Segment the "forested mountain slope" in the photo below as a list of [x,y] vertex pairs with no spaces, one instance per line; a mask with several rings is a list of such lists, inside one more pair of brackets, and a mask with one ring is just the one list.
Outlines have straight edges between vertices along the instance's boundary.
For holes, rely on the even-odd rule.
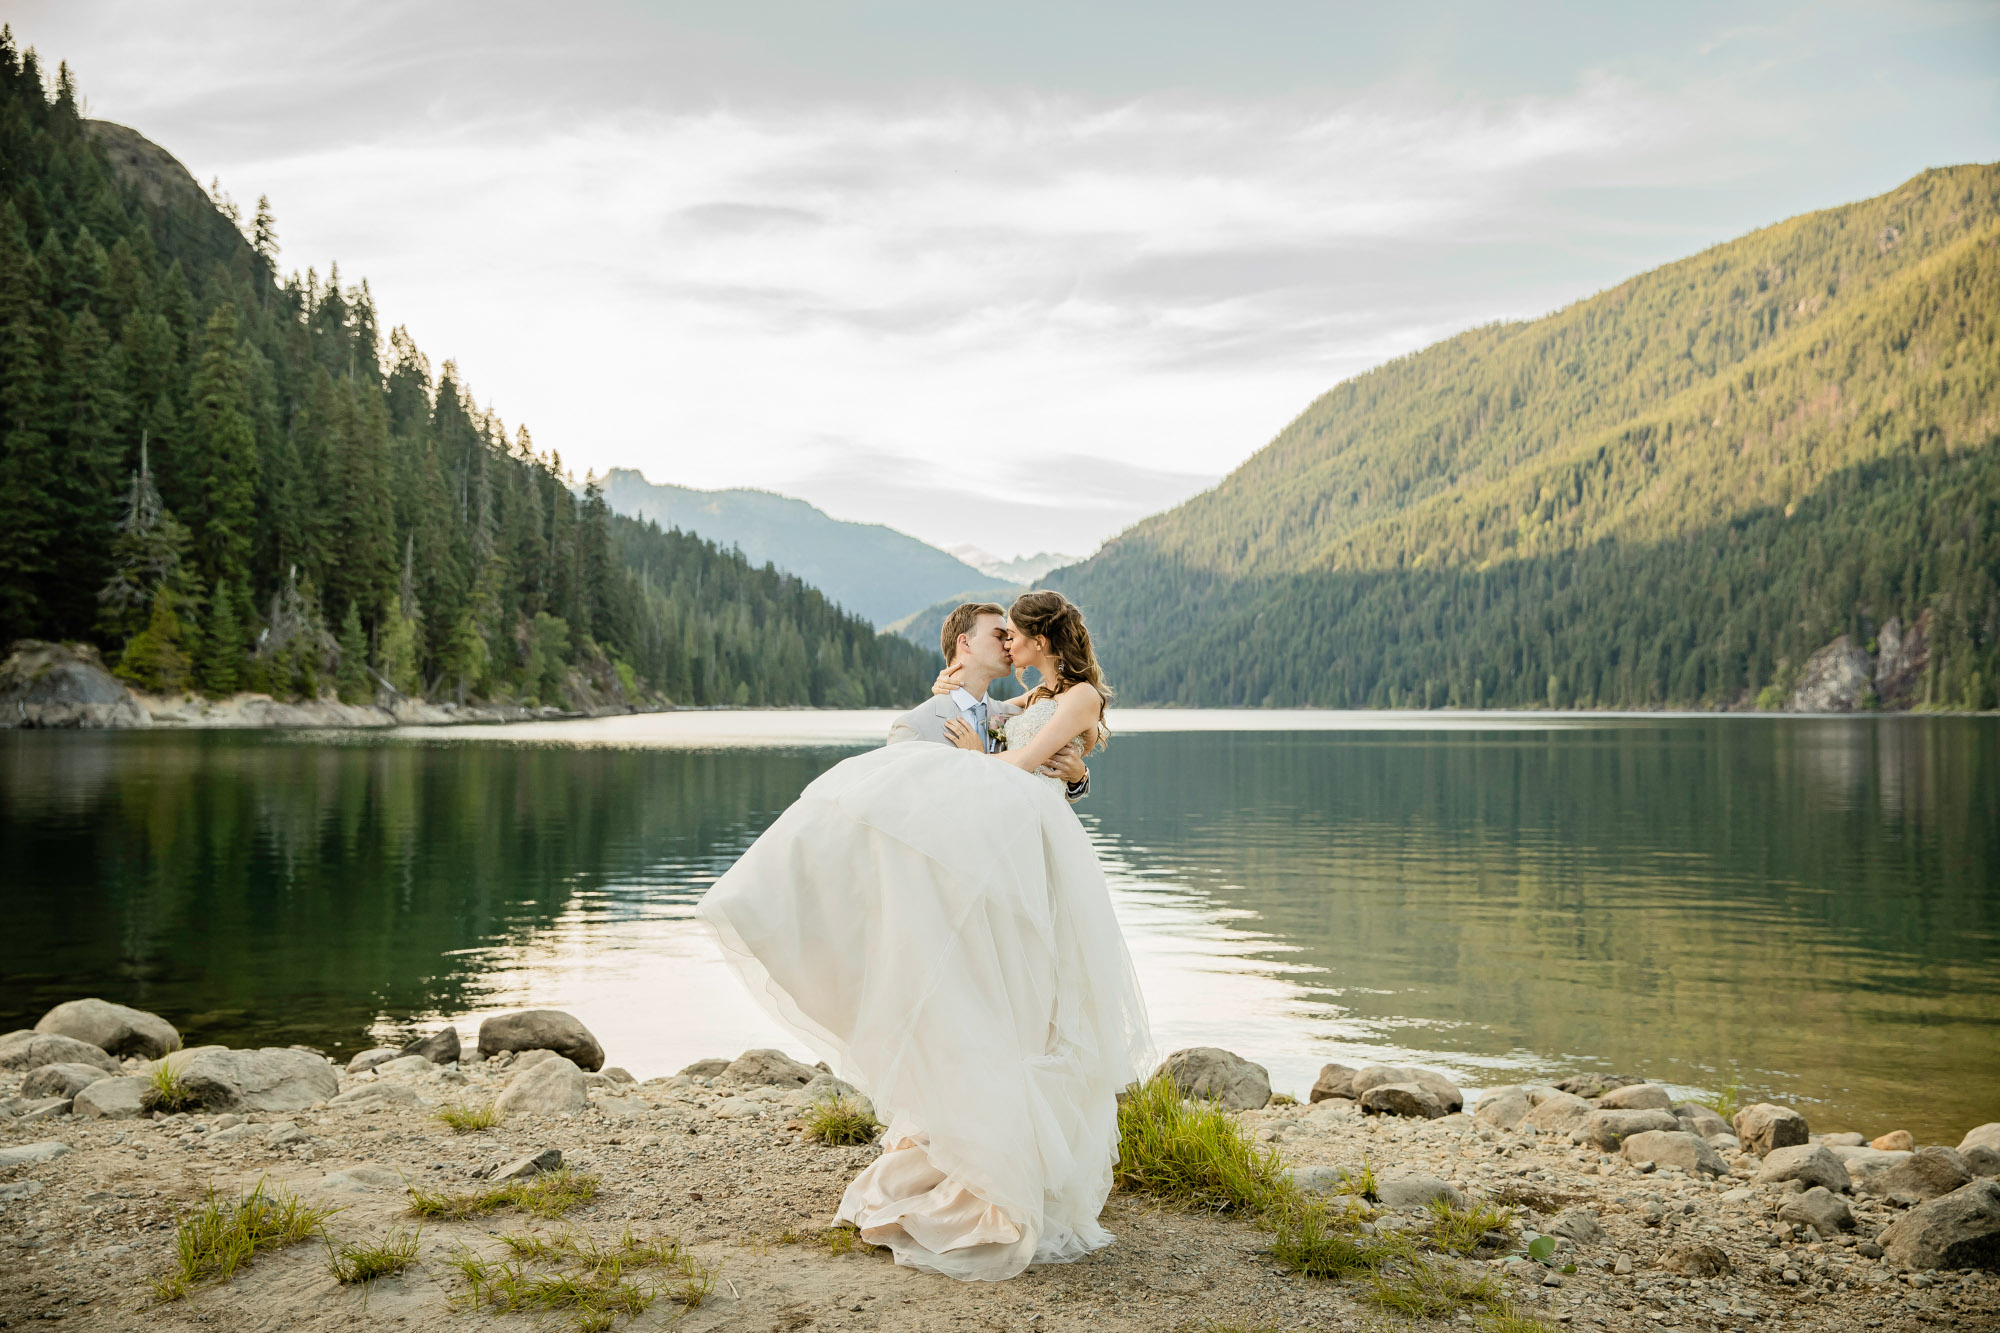
[[606,501],[614,511],[701,536],[724,549],[738,548],[754,564],[770,563],[816,587],[836,603],[882,627],[939,600],[994,582],[989,575],[918,539],[885,526],[836,520],[805,501],[765,491],[739,489],[706,491],[650,482],[635,469],[612,469],[602,481]]
[[895,704],[920,695],[932,672],[924,654],[836,607],[810,587],[693,537],[611,514],[594,483],[576,496],[560,464],[477,406],[448,361],[439,374],[400,328],[384,339],[366,284],[343,288],[336,273],[278,278],[274,224],[261,206],[246,235],[233,204],[211,200],[170,155],[128,128],[82,120],[67,68],[50,85],[33,52],[20,53],[0,35],[0,644],[24,637],[93,641],[128,679],[148,688],[369,698],[380,689],[554,703],[580,691],[629,699],[660,694],[683,703]]
[[2000,167],[1929,170],[1887,196],[1791,220],[1654,271],[1538,321],[1477,329],[1338,385],[1214,490],[1138,525],[1056,582],[1087,606],[1126,696],[1176,703],[1718,705],[1784,692],[1810,654],[1843,633],[1859,648],[1891,620],[1921,627],[1923,666],[1897,702],[1962,707],[1991,703],[2000,625],[2000,396]]

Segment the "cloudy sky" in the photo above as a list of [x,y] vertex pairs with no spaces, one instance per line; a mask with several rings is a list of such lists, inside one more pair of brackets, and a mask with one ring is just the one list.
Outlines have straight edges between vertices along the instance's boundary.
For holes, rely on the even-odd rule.
[[577,471],[634,465],[658,482],[775,489],[942,544],[969,541],[1001,555],[1088,551],[1129,522],[1208,486],[1336,381],[1479,322],[1539,315],[1639,271],[1792,214],[1882,192],[1926,166],[2000,158],[2000,5],[1989,3],[1366,4],[865,2],[379,4],[363,0],[0,0],[19,41],[75,69],[91,115],[135,126],[246,205],[271,197],[287,266],[368,279],[387,324],[405,324],[435,362],[454,358],[478,397]]

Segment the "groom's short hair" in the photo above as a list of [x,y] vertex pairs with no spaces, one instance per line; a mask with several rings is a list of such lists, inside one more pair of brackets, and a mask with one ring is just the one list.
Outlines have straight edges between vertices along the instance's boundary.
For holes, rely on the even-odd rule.
[[979,618],[984,615],[1004,616],[1005,612],[999,605],[992,603],[966,603],[958,606],[945,617],[941,631],[941,651],[948,666],[955,659],[957,638],[961,635],[972,633]]

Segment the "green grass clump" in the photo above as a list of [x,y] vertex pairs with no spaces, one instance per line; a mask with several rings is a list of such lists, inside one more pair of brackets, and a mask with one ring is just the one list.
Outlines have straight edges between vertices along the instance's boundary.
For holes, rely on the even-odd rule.
[[322,1233],[323,1222],[338,1209],[306,1207],[295,1195],[281,1191],[267,1191],[261,1181],[247,1196],[225,1200],[211,1187],[203,1206],[182,1216],[176,1225],[173,1267],[152,1281],[155,1297],[161,1304],[186,1297],[197,1283],[226,1281],[258,1251],[283,1248]]
[[[612,1327],[619,1316],[635,1319],[659,1299],[666,1298],[690,1310],[702,1304],[714,1290],[715,1272],[672,1238],[639,1239],[628,1229],[610,1246],[567,1232],[557,1236],[513,1235],[501,1237],[510,1252],[508,1259],[486,1260],[466,1249],[450,1261],[468,1283],[468,1290],[456,1299],[468,1308],[499,1312],[530,1311],[568,1316],[578,1333],[599,1333]],[[647,1275],[643,1282],[627,1277],[633,1272]]]
[[1488,1307],[1481,1315],[1477,1326],[1481,1333],[1554,1333],[1555,1326],[1540,1318],[1521,1311],[1509,1305]]
[[1150,1193],[1181,1206],[1220,1212],[1258,1213],[1269,1207],[1286,1202],[1297,1193],[1277,1152],[1258,1149],[1215,1103],[1186,1101],[1171,1080],[1156,1078],[1132,1090],[1118,1106],[1119,1156],[1114,1182],[1120,1187]]
[[881,1248],[865,1241],[851,1224],[842,1223],[831,1227],[816,1229],[788,1229],[775,1236],[776,1243],[790,1245],[816,1245],[825,1249],[829,1255],[840,1257],[857,1251],[865,1254],[872,1253]]
[[410,1188],[410,1212],[415,1216],[460,1222],[511,1206],[540,1217],[555,1218],[596,1197],[600,1184],[599,1177],[563,1168],[524,1180],[466,1193],[454,1194]]
[[461,1103],[445,1106],[435,1113],[435,1118],[461,1134],[494,1128],[502,1124],[502,1116],[491,1102],[476,1106]]
[[150,1074],[151,1084],[142,1094],[141,1102],[145,1109],[173,1113],[196,1109],[200,1105],[180,1076],[178,1069],[164,1057],[154,1063]]
[[1732,1079],[1729,1085],[1707,1103],[1721,1118],[1733,1124],[1735,1116],[1742,1108],[1742,1092],[1740,1080]]
[[853,1099],[837,1095],[832,1098],[815,1102],[804,1116],[806,1137],[830,1146],[851,1146],[869,1143],[882,1128],[872,1111]]
[[1359,1215],[1352,1209],[1335,1210],[1325,1201],[1300,1199],[1283,1208],[1274,1209],[1265,1216],[1274,1233],[1269,1253],[1279,1262],[1302,1276],[1321,1278],[1344,1278],[1377,1271],[1391,1259],[1409,1256],[1409,1241],[1393,1234],[1376,1236],[1359,1231]]
[[1507,1231],[1512,1223],[1512,1214],[1506,1209],[1476,1201],[1464,1209],[1455,1208],[1444,1198],[1435,1198],[1427,1205],[1433,1219],[1431,1239],[1443,1250],[1462,1255],[1470,1255],[1477,1249],[1484,1234],[1489,1231]]
[[397,1229],[380,1242],[365,1244],[339,1244],[325,1236],[329,1267],[336,1280],[343,1284],[365,1283],[380,1277],[396,1275],[416,1262],[421,1230],[414,1234]]
[[1494,1276],[1467,1273],[1454,1260],[1429,1257],[1412,1252],[1374,1274],[1367,1298],[1380,1306],[1407,1316],[1433,1318],[1449,1314],[1468,1304],[1505,1307],[1505,1296]]

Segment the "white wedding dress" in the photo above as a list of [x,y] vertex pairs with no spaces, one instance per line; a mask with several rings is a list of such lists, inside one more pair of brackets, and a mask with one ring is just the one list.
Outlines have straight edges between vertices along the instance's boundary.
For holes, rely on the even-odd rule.
[[[873,1101],[886,1126],[883,1153],[849,1185],[838,1214],[905,1264],[963,1279],[1004,1280],[1034,1262],[1067,1261],[1112,1241],[1098,1221],[1117,1156],[1116,1094],[1151,1066],[1150,1036],[1138,984],[1094,850],[1063,796],[1062,784],[975,752],[911,741],[848,758],[815,780],[708,892],[697,909],[756,998]],[[1055,710],[1044,700],[1008,721],[1008,745],[1022,747]]]

